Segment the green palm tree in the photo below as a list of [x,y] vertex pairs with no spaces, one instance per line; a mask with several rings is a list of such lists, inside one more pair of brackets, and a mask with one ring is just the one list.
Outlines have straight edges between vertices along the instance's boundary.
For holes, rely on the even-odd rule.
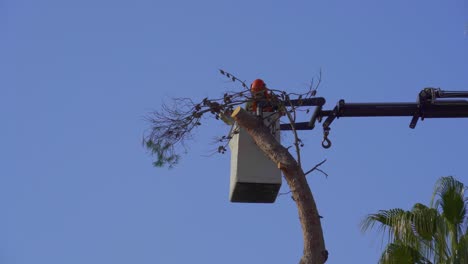
[[450,176],[441,178],[436,182],[430,208],[417,202],[410,211],[399,209],[381,210],[374,214],[368,214],[361,224],[363,232],[375,227],[387,237],[389,242],[380,258],[379,263],[384,264],[391,263],[404,264],[408,263],[427,264],[468,264],[468,197],[464,197],[467,188],[463,183]]

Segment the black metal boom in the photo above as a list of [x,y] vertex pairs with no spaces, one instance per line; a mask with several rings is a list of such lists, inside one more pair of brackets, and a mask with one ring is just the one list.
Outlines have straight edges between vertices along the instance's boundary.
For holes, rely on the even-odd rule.
[[[316,122],[321,122],[325,116],[326,118],[323,122],[324,136],[323,147],[327,148],[331,146],[331,142],[327,138],[330,128],[331,123],[336,119],[342,117],[376,117],[399,116],[412,116],[409,128],[415,128],[419,119],[423,120],[426,118],[468,118],[468,100],[454,99],[455,98],[468,98],[468,91],[444,91],[437,88],[425,88],[419,93],[417,102],[413,103],[348,103],[341,99],[336,106],[331,110],[323,110],[322,108],[325,103],[325,99],[320,97],[306,100],[291,100],[287,106],[317,106],[309,122],[299,122],[294,124],[294,129],[299,130],[312,130],[315,126]],[[280,130],[292,130],[291,124],[282,124]]]

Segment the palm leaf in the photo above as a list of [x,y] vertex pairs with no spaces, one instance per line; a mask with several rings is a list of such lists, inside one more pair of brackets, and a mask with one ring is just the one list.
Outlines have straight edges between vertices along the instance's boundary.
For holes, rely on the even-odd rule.
[[464,233],[460,238],[458,242],[457,249],[455,253],[454,262],[456,264],[461,264],[468,263],[468,226]]
[[458,229],[454,232],[460,233],[462,226],[467,215],[467,209],[466,200],[464,194],[465,189],[464,184],[460,182],[451,176],[446,177],[441,177],[436,184],[431,203],[432,208],[440,209],[443,215],[450,225]]
[[458,246],[460,238],[464,235],[463,228],[466,224],[467,210],[467,199],[463,196],[466,189],[463,183],[462,183],[451,176],[443,177],[438,180],[435,187],[431,203],[432,207],[440,211],[444,222],[439,224],[440,225],[449,246],[449,252],[447,252],[448,259],[452,262],[454,262],[458,251]]
[[403,242],[398,240],[388,245],[382,255],[379,261],[379,264],[432,264],[429,260],[420,254],[418,250],[407,245]]
[[466,186],[451,176],[440,178],[436,183],[431,202],[431,208],[417,202],[409,212],[399,208],[387,210],[381,210],[374,214],[367,215],[360,224],[363,232],[376,227],[388,240],[388,244],[380,259],[379,263],[383,264],[392,263],[412,263],[425,264],[429,263],[446,264],[468,264],[468,199],[465,195]]
[[364,232],[377,226],[379,232],[387,235],[389,243],[393,243],[396,240],[405,241],[405,242],[419,248],[417,244],[418,240],[413,231],[412,224],[412,213],[399,208],[387,210],[381,210],[375,214],[371,214],[367,215],[365,219],[361,223],[361,230]]
[[415,235],[419,242],[415,242],[419,247],[417,248],[421,254],[427,258],[429,258],[435,254],[435,245],[434,241],[437,236],[437,225],[439,217],[437,210],[428,207],[422,204],[418,203],[413,206],[411,213],[412,215],[411,223],[414,236]]

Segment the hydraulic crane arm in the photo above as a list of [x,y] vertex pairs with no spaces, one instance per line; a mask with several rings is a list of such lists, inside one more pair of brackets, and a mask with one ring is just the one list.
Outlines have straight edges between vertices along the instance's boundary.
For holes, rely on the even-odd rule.
[[[336,106],[331,110],[322,110],[325,100],[317,100],[312,103],[316,104],[302,103],[296,106],[309,106],[313,105],[317,106],[309,122],[300,122],[294,124],[295,130],[310,130],[314,128],[316,122],[321,122],[325,116],[326,118],[323,123],[325,138],[331,144],[326,137],[329,132],[331,123],[336,119],[342,117],[364,117],[413,116],[409,127],[414,129],[419,119],[423,120],[426,118],[468,118],[468,100],[452,99],[455,98],[468,98],[468,91],[444,91],[437,88],[425,88],[419,93],[417,102],[413,103],[348,103],[341,99]],[[291,130],[291,124],[281,124],[281,130]]]

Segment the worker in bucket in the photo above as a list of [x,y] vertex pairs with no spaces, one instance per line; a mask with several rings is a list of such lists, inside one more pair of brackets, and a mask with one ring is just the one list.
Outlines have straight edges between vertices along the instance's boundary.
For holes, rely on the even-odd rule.
[[250,89],[252,97],[252,101],[248,102],[246,106],[246,110],[251,112],[255,112],[260,113],[256,110],[262,110],[259,112],[273,112],[274,110],[271,103],[272,95],[266,85],[264,81],[260,79],[256,79],[251,83]]
[[[276,96],[272,94],[270,90],[266,86],[265,82],[261,79],[257,79],[252,82],[250,89],[251,95],[252,100],[246,103],[246,110],[255,113],[261,117],[263,112],[276,112],[278,109],[277,103],[276,104],[273,102],[278,102]],[[229,114],[223,113],[220,115],[220,119],[224,121],[226,124],[230,125],[234,124],[234,120],[230,116]]]

